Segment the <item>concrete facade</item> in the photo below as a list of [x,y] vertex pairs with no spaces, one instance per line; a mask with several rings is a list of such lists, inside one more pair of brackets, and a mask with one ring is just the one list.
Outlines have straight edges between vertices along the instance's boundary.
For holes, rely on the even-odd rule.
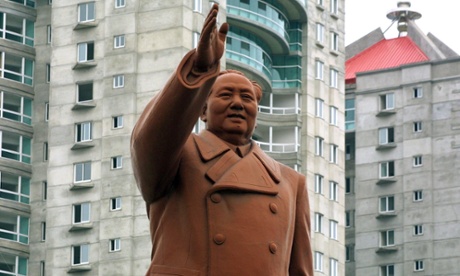
[[[20,99],[23,122],[1,115],[0,122],[2,137],[0,220],[0,253],[8,260],[0,263],[0,272],[9,272],[15,275],[64,275],[71,273],[86,275],[144,275],[150,262],[149,224],[144,203],[134,182],[130,160],[129,141],[132,128],[147,102],[160,90],[183,56],[194,47],[205,17],[212,2],[218,2],[221,7],[220,20],[229,22],[231,26],[226,54],[221,67],[241,70],[262,85],[264,92],[254,139],[273,157],[307,175],[311,206],[313,252],[315,259],[315,275],[341,275],[345,274],[344,181],[344,60],[344,0],[232,1],[204,1],[99,0],[95,1],[39,0],[6,0],[0,2],[0,10],[6,18],[7,27],[17,33],[30,34],[32,25],[32,45],[26,44],[27,35],[23,35],[23,44],[3,36],[0,40],[0,50],[5,53],[2,71],[13,69],[17,59],[9,59],[9,55],[22,58],[21,82],[3,75],[0,81],[1,91]],[[33,62],[33,82],[29,83],[29,61]],[[24,31],[16,31],[18,18],[23,21]],[[319,136],[323,143],[319,154],[315,142]],[[322,178],[321,188],[314,189],[318,176]],[[321,214],[321,226],[315,223],[316,214]],[[2,105],[3,114],[11,108],[9,104]],[[247,18],[248,11],[259,19]],[[28,104],[33,99],[33,110]]]
[[[457,275],[460,258],[458,213],[460,188],[456,182],[459,176],[457,161],[459,144],[460,62],[459,56],[453,57],[452,51],[445,46],[439,48],[429,38],[423,35],[414,22],[409,21],[409,35],[424,52],[429,52],[430,61],[405,65],[389,69],[358,73],[355,84],[347,84],[346,97],[354,102],[354,125],[346,134],[346,143],[351,148],[350,157],[346,164],[346,178],[352,184],[346,196],[346,211],[350,216],[350,224],[346,231],[346,242],[347,252],[346,275]],[[390,101],[395,105],[385,106]],[[365,42],[368,36],[360,40]],[[385,141],[378,140],[383,136]]]

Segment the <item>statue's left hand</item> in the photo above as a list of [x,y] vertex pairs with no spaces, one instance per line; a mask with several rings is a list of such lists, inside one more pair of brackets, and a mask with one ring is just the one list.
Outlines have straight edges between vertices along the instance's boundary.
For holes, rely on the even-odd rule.
[[225,49],[225,42],[229,27],[228,23],[223,23],[217,32],[217,17],[219,8],[218,4],[214,4],[211,9],[204,23],[201,34],[196,53],[195,59],[194,70],[201,72],[205,72],[216,64],[219,63]]

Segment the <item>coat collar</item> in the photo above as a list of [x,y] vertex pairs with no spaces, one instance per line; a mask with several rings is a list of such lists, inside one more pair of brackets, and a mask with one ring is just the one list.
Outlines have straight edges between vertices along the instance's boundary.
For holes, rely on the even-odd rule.
[[210,132],[205,130],[198,135],[194,136],[195,143],[202,161],[206,163],[218,157],[220,158],[207,170],[206,175],[214,184],[213,190],[220,189],[250,190],[264,193],[277,194],[278,189],[276,184],[280,183],[280,171],[279,164],[260,149],[260,147],[252,140],[252,148],[247,155],[241,158],[233,151],[219,138]]

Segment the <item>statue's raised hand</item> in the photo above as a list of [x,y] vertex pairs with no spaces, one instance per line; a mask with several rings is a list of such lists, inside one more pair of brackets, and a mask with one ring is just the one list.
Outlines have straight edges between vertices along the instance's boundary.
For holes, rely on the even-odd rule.
[[225,41],[229,27],[227,23],[223,23],[218,32],[217,29],[217,18],[219,7],[217,4],[214,4],[211,9],[204,23],[199,41],[197,48],[194,67],[195,71],[204,72],[218,63],[224,52],[225,48]]

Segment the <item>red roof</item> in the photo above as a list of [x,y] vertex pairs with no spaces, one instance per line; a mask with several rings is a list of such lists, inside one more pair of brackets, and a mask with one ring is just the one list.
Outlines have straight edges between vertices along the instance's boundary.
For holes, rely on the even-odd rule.
[[402,37],[391,39],[383,39],[360,53],[347,60],[345,66],[345,80],[347,84],[356,82],[356,73],[382,69],[396,67],[401,65],[425,61],[429,60],[422,50],[414,43],[410,37],[404,36],[406,37]]

